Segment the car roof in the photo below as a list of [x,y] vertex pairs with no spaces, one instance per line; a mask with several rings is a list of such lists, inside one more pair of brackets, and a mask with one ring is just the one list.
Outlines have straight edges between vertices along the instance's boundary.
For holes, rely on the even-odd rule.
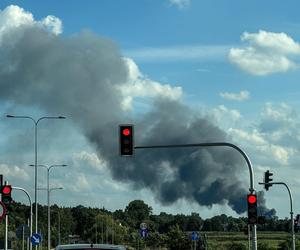
[[126,250],[126,248],[124,246],[120,245],[102,244],[69,244],[65,245],[60,245],[56,247],[56,250],[71,249],[98,249],[96,248],[102,249],[109,250],[107,249],[122,250]]

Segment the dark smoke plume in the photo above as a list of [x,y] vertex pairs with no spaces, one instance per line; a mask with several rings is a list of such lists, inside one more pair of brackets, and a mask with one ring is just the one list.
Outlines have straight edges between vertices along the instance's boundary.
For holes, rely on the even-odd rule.
[[[180,199],[196,202],[200,205],[211,207],[215,204],[227,204],[238,213],[243,213],[246,209],[247,186],[237,180],[239,175],[248,175],[244,160],[238,152],[228,148],[196,148],[139,150],[133,158],[120,158],[118,154],[118,124],[126,122],[132,122],[136,124],[136,142],[140,145],[192,143],[222,141],[231,141],[227,134],[215,126],[208,119],[202,118],[184,104],[162,98],[155,100],[151,111],[141,117],[130,120],[124,113],[120,104],[123,97],[117,88],[128,81],[128,67],[114,43],[89,32],[85,32],[69,37],[56,36],[38,27],[19,27],[9,33],[2,41],[0,45],[0,97],[2,102],[9,101],[17,105],[34,106],[46,111],[50,114],[63,114],[71,118],[92,143],[97,147],[100,156],[108,161],[112,175],[117,180],[132,183],[135,188],[147,188],[153,191],[159,201],[164,204],[171,204]],[[262,201],[261,207],[267,211],[262,194]]]

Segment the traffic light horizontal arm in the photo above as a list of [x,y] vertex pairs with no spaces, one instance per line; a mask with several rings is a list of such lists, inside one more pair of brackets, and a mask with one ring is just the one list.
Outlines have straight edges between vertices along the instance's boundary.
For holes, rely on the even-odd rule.
[[212,147],[225,146],[233,148],[239,152],[243,156],[247,163],[248,169],[249,167],[250,179],[250,187],[249,191],[252,193],[255,191],[254,186],[254,179],[252,165],[247,155],[242,149],[235,145],[231,143],[223,142],[213,142],[209,143],[204,143],[188,144],[184,144],[164,145],[160,145],[140,146],[134,146],[134,149],[138,149],[155,148],[173,148],[192,147]]
[[291,213],[293,213],[293,201],[291,192],[287,184],[283,182],[268,182],[270,183],[259,182],[260,185],[270,184],[273,185],[284,185],[287,189],[289,194],[290,200]]

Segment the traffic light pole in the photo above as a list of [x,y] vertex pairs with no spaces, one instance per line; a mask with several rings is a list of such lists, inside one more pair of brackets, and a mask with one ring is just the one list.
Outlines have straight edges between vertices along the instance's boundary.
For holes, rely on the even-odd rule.
[[[166,145],[162,145],[142,146],[134,146],[134,149],[138,149],[157,148],[172,148],[193,147],[230,147],[238,151],[244,158],[246,160],[249,171],[250,181],[250,186],[249,190],[251,194],[255,193],[254,184],[254,178],[252,165],[250,160],[246,153],[240,148],[237,146],[231,143],[223,142],[215,142],[211,143],[206,143],[188,144],[184,144]],[[252,242],[252,250],[257,250],[257,241],[256,224],[252,225],[251,224]]]
[[[8,216],[6,212],[5,219],[5,237],[4,246],[4,250],[8,250]],[[8,185],[8,183],[9,182],[5,181],[4,185]]]
[[7,250],[8,250],[8,216],[6,213],[5,218],[5,244],[4,249]]
[[[293,250],[297,249],[295,247],[295,235],[294,228],[293,211],[293,200],[291,192],[287,184],[283,182],[271,182],[267,183],[267,184],[278,185],[283,185],[287,188],[290,200],[290,207],[291,223],[291,227],[292,243],[292,250]],[[266,183],[260,183],[262,182],[258,183],[261,185],[265,185]]]
[[[19,187],[14,187],[13,185],[12,189],[23,191],[27,196],[29,200],[30,208],[30,238],[32,235],[32,219],[33,215],[32,202],[31,198],[28,192],[23,188]],[[32,250],[32,244],[28,244],[30,245],[30,250]]]

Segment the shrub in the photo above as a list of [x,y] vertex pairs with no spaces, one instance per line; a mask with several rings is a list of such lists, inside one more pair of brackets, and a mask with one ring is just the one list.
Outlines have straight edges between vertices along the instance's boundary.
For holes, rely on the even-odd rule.
[[258,249],[263,250],[276,250],[276,248],[273,248],[269,243],[265,242],[261,242],[259,243],[258,244]]
[[247,250],[247,248],[245,244],[241,243],[234,242],[232,243],[228,246],[228,250]]

